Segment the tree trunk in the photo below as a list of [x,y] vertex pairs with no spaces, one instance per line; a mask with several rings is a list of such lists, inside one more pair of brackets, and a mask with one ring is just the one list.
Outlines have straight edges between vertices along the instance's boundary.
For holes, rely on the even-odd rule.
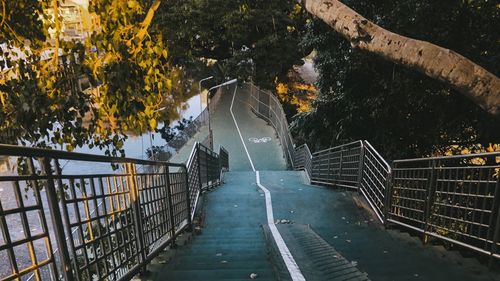
[[429,77],[439,80],[454,88],[469,98],[486,111],[500,118],[500,79],[472,61],[451,50],[443,48],[425,41],[418,40],[399,35],[384,29],[368,20],[339,1],[333,0],[301,0],[302,5],[308,12],[324,21],[337,32],[350,41],[352,46],[378,55],[388,60],[417,70]]

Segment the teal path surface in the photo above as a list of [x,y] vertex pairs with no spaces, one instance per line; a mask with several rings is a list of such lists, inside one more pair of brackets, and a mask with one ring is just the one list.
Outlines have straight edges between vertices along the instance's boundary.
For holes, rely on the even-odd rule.
[[[242,138],[246,145],[256,170],[286,170],[286,164],[280,144],[274,129],[270,126],[264,120],[259,118],[251,111],[250,102],[250,97],[247,86],[239,87],[235,92],[233,87],[225,89],[222,96],[216,111],[213,115],[212,122],[212,128],[214,136],[214,147],[223,146],[230,152],[230,171],[251,171],[252,169],[246,153],[230,112],[230,106],[234,96],[233,110],[234,116],[241,132]],[[252,138],[260,139],[265,138],[270,138],[270,141],[256,143],[250,140]]]
[[[273,207],[276,219],[283,219],[290,220],[294,224],[281,224],[277,226],[281,233],[296,225],[308,225],[346,259],[356,264],[359,270],[366,272],[371,280],[497,280],[500,278],[473,259],[465,259],[456,252],[450,252],[436,247],[423,245],[418,239],[396,230],[386,230],[372,217],[368,216],[366,210],[358,208],[352,199],[356,194],[350,191],[306,185],[300,173],[291,171],[281,172],[260,172],[262,181],[273,195]],[[298,265],[301,266],[301,259],[297,259]]]
[[267,247],[263,237],[261,225],[266,222],[265,205],[264,201],[256,189],[254,172],[230,172],[226,177],[224,186],[206,194],[204,203],[204,226],[201,235],[196,236],[192,243],[180,249],[170,264],[157,276],[157,280],[249,280],[251,274],[257,274],[260,280],[275,280],[271,262],[267,257]]
[[[291,280],[291,275],[282,275],[287,271],[283,264],[272,258],[272,253],[276,253],[273,236],[268,233],[265,193],[256,185],[255,173],[242,143],[243,139],[256,170],[260,171],[260,182],[272,194],[272,208],[278,230],[306,280],[500,280],[500,277],[473,259],[466,259],[456,252],[449,252],[440,247],[422,245],[419,239],[395,230],[385,230],[366,210],[359,208],[352,200],[358,197],[356,193],[340,189],[326,188],[308,185],[302,172],[286,171],[286,165],[282,150],[274,130],[263,120],[256,117],[250,110],[248,88],[234,87],[225,88],[216,111],[211,114],[215,148],[222,145],[229,151],[230,171],[225,174],[225,184],[203,195],[203,211],[204,217],[201,235],[196,235],[191,244],[178,248],[173,259],[165,265],[156,276],[156,280]],[[240,137],[230,111],[234,93],[233,113],[241,133]],[[271,141],[255,143],[249,138],[267,138]]]

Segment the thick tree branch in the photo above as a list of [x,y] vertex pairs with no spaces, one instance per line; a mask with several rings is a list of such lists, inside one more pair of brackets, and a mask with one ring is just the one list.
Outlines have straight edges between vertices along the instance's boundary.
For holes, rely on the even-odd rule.
[[490,72],[454,51],[440,47],[431,43],[406,37],[386,30],[370,21],[342,3],[335,0],[301,0],[302,4],[308,12],[324,21],[337,32],[350,41],[352,46],[378,55],[388,60],[416,70],[432,78],[443,82],[462,93],[486,111],[500,118],[500,79]]
[[140,25],[141,27],[136,36],[130,39],[127,43],[128,46],[130,46],[134,38],[138,38],[140,43],[141,42],[142,42],[147,34],[147,31],[149,27],[150,26],[156,11],[160,5],[161,4],[161,0],[155,0],[155,1],[150,8],[149,8],[145,18],[141,23]]

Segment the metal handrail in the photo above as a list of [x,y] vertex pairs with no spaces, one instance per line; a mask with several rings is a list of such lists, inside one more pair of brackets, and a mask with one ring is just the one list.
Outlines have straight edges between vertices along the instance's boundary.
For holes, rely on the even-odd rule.
[[[2,200],[0,207],[0,228],[4,242],[0,247],[0,251],[7,253],[6,267],[0,264],[0,280],[8,280],[26,278],[38,280],[54,279],[71,280],[84,280],[96,278],[114,280],[128,280],[136,274],[167,245],[174,243],[178,234],[191,226],[198,198],[203,189],[220,184],[222,173],[219,155],[201,144],[195,144],[188,165],[158,161],[124,158],[6,145],[0,145],[0,155],[22,158],[22,163],[27,163],[28,169],[18,170],[21,174],[0,175],[0,183],[5,192],[10,193],[15,204]],[[115,165],[111,172],[103,170],[93,174],[84,172],[62,172],[59,160],[74,160],[83,163],[105,163]],[[10,215],[22,218],[20,225],[16,226],[9,223]],[[18,237],[16,227],[23,228],[24,237]],[[24,198],[22,192],[29,192],[32,196]],[[17,250],[20,246],[25,247],[29,252]],[[226,160],[227,150],[220,148]],[[139,172],[139,165],[148,166]],[[32,224],[39,218],[39,227]],[[13,183],[10,187],[5,182]]]
[[475,153],[459,155],[439,156],[428,157],[422,158],[400,159],[394,160],[394,162],[402,163],[409,162],[427,161],[432,160],[443,160],[448,159],[446,160],[457,159],[463,159],[476,158],[489,157],[496,156],[500,156],[500,152],[487,152],[485,153]]
[[354,141],[349,143],[340,145],[333,147],[332,147],[317,151],[311,154],[313,155],[313,156],[322,154],[322,153],[334,150],[342,149],[342,148],[356,144],[362,145],[362,141],[360,140],[356,141]]
[[412,159],[395,160],[391,188],[391,199],[387,205],[387,221],[394,224],[413,229],[422,233],[425,237],[430,236],[445,240],[487,255],[500,260],[500,152],[488,153]]
[[[288,165],[292,168],[294,167],[294,146],[292,137],[288,129],[288,123],[283,109],[280,102],[275,95],[268,91],[264,91],[262,90],[251,82],[244,82],[250,87],[251,99],[250,105],[253,111],[258,117],[262,118],[271,124],[275,130],[282,144],[284,154]],[[261,93],[268,101],[268,103],[261,101]]]
[[[21,146],[4,144],[0,144],[0,155],[7,156],[13,156],[34,157],[41,158],[45,157],[52,158],[56,158],[62,160],[87,161],[91,162],[110,163],[118,164],[123,163],[130,163],[142,165],[159,165],[165,163],[161,161],[121,157],[106,156],[102,155],[73,152],[58,150],[39,148]],[[174,166],[181,166],[184,164],[169,163]]]
[[392,169],[387,162],[367,140],[363,141],[364,146],[363,157],[363,162],[360,168],[359,189],[375,213],[377,217],[382,223],[386,223],[387,201],[390,196],[390,185],[392,174]]
[[[500,260],[500,152],[397,160],[393,161],[393,168],[368,141],[357,141],[311,153],[307,144],[294,148],[293,140],[289,134],[281,104],[272,105],[276,98],[271,93],[262,91],[251,83],[253,97],[255,88],[266,95],[265,99],[254,98],[257,103],[251,106],[255,113],[269,122],[275,129],[280,138],[286,159],[294,170],[304,170],[311,184],[326,185],[356,189],[364,196],[380,221],[385,224],[392,223],[403,227],[421,232],[426,236],[431,236],[457,244]],[[275,116],[281,118],[274,121]]]
[[377,160],[381,163],[386,172],[390,172],[391,171],[391,167],[388,163],[370,143],[366,140],[364,140],[364,145],[370,150],[377,156]]

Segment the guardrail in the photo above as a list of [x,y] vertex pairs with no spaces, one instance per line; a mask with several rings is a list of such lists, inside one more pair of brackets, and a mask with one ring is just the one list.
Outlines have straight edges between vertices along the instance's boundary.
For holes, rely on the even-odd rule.
[[362,155],[363,143],[360,141],[356,141],[351,143],[319,151],[312,154],[312,166],[310,178],[312,183],[318,184],[331,185],[350,188],[357,188],[359,175],[360,163],[362,160]]
[[[18,169],[0,175],[0,228],[1,232],[0,247],[0,280],[91,280],[95,279],[118,280],[128,280],[143,269],[147,263],[168,245],[173,243],[180,232],[190,227],[200,192],[204,189],[221,183],[221,170],[227,160],[221,160],[217,154],[200,144],[196,143],[188,165],[136,159],[111,157],[5,145],[0,145],[0,155],[10,157],[10,161],[17,161]],[[73,164],[62,168],[60,160],[70,160]],[[227,152],[222,148],[223,159],[227,159]],[[94,171],[89,173],[88,166]]]
[[326,185],[356,189],[364,196],[378,218],[384,224],[393,223],[422,233],[426,236],[432,236],[473,250],[488,255],[492,258],[500,259],[500,153],[492,153],[457,156],[396,160],[391,167],[367,141],[360,141],[316,152],[311,154],[306,143],[295,150],[295,169],[304,169],[312,184]]
[[210,115],[214,112],[218,105],[222,94],[222,91],[219,89],[211,99],[210,97],[210,110],[208,106],[204,108],[196,118],[192,119],[190,123],[182,130],[178,131],[176,135],[172,139],[167,142],[167,144],[161,147],[161,151],[155,151],[152,156],[151,160],[163,161],[167,161],[175,155],[176,155],[179,150],[186,145],[186,144],[196,133],[201,132],[204,127],[208,131],[207,135],[201,142],[203,145],[212,149],[212,136],[208,129]]
[[312,184],[335,186],[356,189],[364,196],[380,221],[385,224],[392,223],[456,244],[490,256],[500,260],[500,152],[458,156],[395,160],[392,168],[368,141],[358,141],[312,153],[306,143],[295,148],[287,126],[286,119],[280,103],[272,93],[261,90],[250,83],[253,100],[252,108],[257,115],[265,119],[275,128],[283,147],[285,156],[290,166],[297,170],[304,170]]
[[372,146],[368,141],[363,141],[363,149],[362,154],[363,161],[361,164],[360,169],[359,190],[365,197],[379,219],[383,224],[387,215],[387,210],[386,206],[388,206],[389,194],[391,184],[392,170],[389,164],[384,159]]
[[388,207],[388,221],[420,232],[424,234],[448,241],[488,255],[494,258],[500,258],[500,152],[494,153],[476,154],[456,156],[398,160],[394,161],[394,174],[390,201]]
[[292,138],[289,132],[287,119],[280,102],[276,96],[271,92],[262,90],[256,86],[251,82],[245,82],[250,89],[251,96],[250,103],[252,110],[256,115],[265,120],[274,127],[280,141],[287,163],[290,168],[294,168],[294,146]]

